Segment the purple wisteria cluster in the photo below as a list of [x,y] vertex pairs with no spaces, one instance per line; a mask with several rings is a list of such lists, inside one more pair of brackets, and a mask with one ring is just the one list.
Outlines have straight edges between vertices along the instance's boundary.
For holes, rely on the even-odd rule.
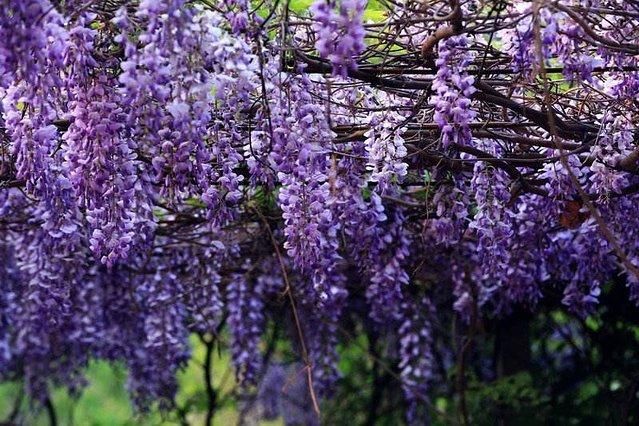
[[293,263],[302,273],[302,281],[299,285],[299,292],[309,323],[317,323],[318,331],[308,329],[310,353],[315,365],[314,372],[318,391],[325,392],[337,379],[335,346],[337,324],[340,319],[347,294],[338,237],[340,225],[336,218],[334,205],[336,200],[331,187],[332,183],[329,174],[330,163],[327,154],[332,138],[332,134],[321,106],[314,102],[309,91],[314,83],[303,73],[301,77],[287,77],[292,99],[296,106],[290,115],[286,110],[286,105],[279,103],[270,104],[273,130],[273,144],[271,158],[282,186],[278,194],[278,201],[284,222],[285,248]]
[[434,317],[434,309],[427,297],[417,301],[406,302],[401,305],[403,321],[398,331],[400,340],[400,360],[399,365],[403,382],[403,389],[409,404],[407,419],[409,424],[422,424],[427,417],[424,410],[428,396],[428,385],[433,373],[432,369],[433,365],[433,347],[432,324]]
[[[582,318],[595,312],[610,281],[626,280],[629,299],[639,303],[638,124],[639,63],[633,12],[617,2],[596,2],[605,19],[594,19],[585,8],[558,2],[539,5],[511,1],[497,12],[480,2],[464,2],[448,16],[423,4],[418,11],[399,2],[364,28],[364,11],[384,4],[359,0],[316,0],[309,15],[275,2],[157,0],[93,3],[41,0],[0,0],[0,379],[24,381],[30,397],[45,404],[55,385],[63,384],[76,396],[86,384],[84,369],[95,359],[126,365],[130,395],[138,410],[175,408],[178,372],[190,362],[192,333],[211,347],[228,348],[238,387],[233,394],[261,400],[266,417],[281,415],[290,423],[320,424],[314,412],[339,389],[348,370],[339,360],[364,347],[373,355],[356,366],[377,373],[375,381],[399,380],[409,423],[427,423],[431,385],[450,370],[456,354],[440,347],[447,332],[437,321],[453,318],[463,332],[548,302]],[[434,69],[415,41],[433,42]]]
[[357,57],[366,47],[364,40],[365,32],[363,25],[363,14],[368,0],[316,0],[311,7],[311,11],[316,22],[314,27],[316,34],[316,41],[315,46],[320,56],[329,60],[333,68],[333,75],[344,77],[348,76],[348,71],[357,69]]
[[453,144],[470,145],[472,137],[469,126],[476,114],[471,107],[471,96],[475,91],[474,78],[465,72],[474,57],[466,49],[469,43],[467,36],[454,36],[440,42],[438,58],[436,62],[437,72],[432,88],[434,92],[430,102],[434,107],[434,114],[433,119],[441,129],[441,139],[442,145],[445,149]]
[[408,166],[404,161],[407,151],[405,147],[405,141],[402,135],[407,131],[404,125],[405,118],[396,112],[390,111],[383,114],[372,112],[369,123],[369,129],[365,134],[365,144],[368,156],[367,168],[370,172],[370,181],[377,182],[378,190],[383,193],[392,192],[391,188],[396,184],[401,182],[406,175]]
[[584,81],[597,86],[600,81],[593,79],[592,73],[595,68],[604,64],[602,57],[608,56],[608,51],[604,47],[595,52],[583,52],[585,34],[582,27],[563,11],[547,7],[542,7],[537,10],[529,4],[517,3],[510,8],[511,11],[524,16],[518,23],[515,28],[509,28],[499,32],[501,37],[510,50],[514,52],[512,56],[512,68],[530,80],[540,72],[540,66],[551,67],[557,60],[563,65],[562,72],[565,78],[571,82]]
[[313,303],[324,304],[339,312],[339,307],[344,296],[343,278],[339,270],[339,260],[337,233],[340,225],[335,221],[331,206],[333,198],[328,177],[329,160],[326,154],[332,137],[326,118],[320,106],[314,103],[308,90],[313,83],[305,75],[301,79],[291,78],[289,84],[293,91],[292,98],[298,105],[290,116],[284,109],[284,105],[271,105],[278,111],[273,111],[274,141],[272,159],[278,170],[278,178],[282,185],[278,195],[284,221],[287,240],[284,246],[296,265],[307,274],[312,285],[312,291],[316,293]]
[[120,104],[121,99],[116,90],[117,81],[99,68],[94,56],[96,32],[85,25],[73,28],[70,32],[70,46],[65,58],[66,64],[75,76],[69,83],[69,128],[62,138],[66,141],[65,164],[69,171],[69,177],[80,197],[79,203],[86,211],[87,220],[91,227],[90,248],[103,263],[111,266],[119,259],[126,258],[136,238],[135,230],[140,218],[149,217],[139,210],[151,210],[150,202],[138,180],[136,146],[132,139],[126,138],[124,126],[126,116]]
[[[176,372],[189,358],[188,332],[212,332],[217,328],[224,313],[220,273],[225,245],[202,236],[198,224],[215,233],[221,203],[236,204],[240,196],[236,166],[241,159],[232,146],[220,153],[210,144],[215,135],[209,126],[217,106],[232,115],[247,104],[250,91],[252,55],[243,40],[233,39],[218,24],[224,20],[211,12],[184,6],[184,2],[141,2],[132,17],[121,8],[112,19],[69,6],[72,16],[63,16],[49,1],[3,2],[2,29],[8,31],[2,45],[2,150],[12,156],[3,158],[3,175],[12,175],[27,191],[2,188],[2,221],[9,224],[24,218],[24,227],[6,229],[1,240],[6,257],[3,268],[3,286],[2,339],[5,376],[23,375],[32,396],[45,401],[50,381],[62,382],[76,392],[83,386],[81,370],[93,357],[125,361],[130,370],[129,387],[137,406],[142,409],[159,400],[169,408],[177,389]],[[188,196],[193,206],[199,204],[198,196],[209,205],[208,220],[195,220],[190,240],[202,238],[200,247],[213,247],[207,250],[175,249],[175,243],[155,233],[166,218],[177,218]],[[218,131],[239,132],[234,122],[227,120]],[[213,168],[212,159],[216,156],[230,167]],[[214,184],[225,200],[207,195]],[[108,51],[123,48],[122,62]]]

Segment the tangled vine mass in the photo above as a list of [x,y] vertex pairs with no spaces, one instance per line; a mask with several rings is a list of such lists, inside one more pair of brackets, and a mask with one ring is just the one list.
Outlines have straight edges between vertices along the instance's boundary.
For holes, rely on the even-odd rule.
[[293,9],[287,0],[183,0],[0,0],[0,376],[6,380],[22,379],[31,398],[45,403],[54,384],[81,393],[87,363],[99,359],[126,364],[130,397],[140,411],[156,403],[170,409],[178,387],[175,374],[190,360],[190,334],[212,340],[228,331],[228,348],[240,387],[272,399],[285,382],[282,366],[274,363],[265,339],[275,323],[288,341],[302,369],[311,408],[330,396],[340,381],[340,347],[358,329],[368,330],[384,347],[384,355],[393,362],[403,390],[407,420],[418,425],[432,409],[428,391],[443,379],[436,363],[452,363],[455,354],[437,339],[440,317],[453,314],[462,325],[532,309],[551,296],[577,316],[586,316],[597,307],[602,286],[614,278],[627,287],[628,302],[639,303],[639,146],[636,139],[639,120],[639,3],[631,0],[511,1],[315,0],[308,10]]

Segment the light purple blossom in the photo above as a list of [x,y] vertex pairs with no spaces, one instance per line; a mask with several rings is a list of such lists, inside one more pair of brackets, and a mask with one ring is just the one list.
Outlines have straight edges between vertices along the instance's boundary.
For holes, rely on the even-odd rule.
[[442,147],[447,148],[452,144],[467,145],[471,143],[472,135],[469,125],[473,120],[477,113],[471,109],[471,96],[476,90],[474,86],[474,78],[465,72],[474,57],[466,48],[469,42],[467,37],[463,35],[450,37],[440,42],[439,55],[436,62],[437,68],[437,74],[432,87],[435,92],[429,101],[435,108],[433,119],[441,130]]
[[357,70],[357,57],[366,47],[364,40],[365,32],[363,25],[363,13],[367,3],[367,0],[316,0],[310,8],[316,21],[314,28],[316,32],[316,42],[315,46],[321,57],[329,60],[333,67],[333,74],[337,76],[346,77],[349,70]]

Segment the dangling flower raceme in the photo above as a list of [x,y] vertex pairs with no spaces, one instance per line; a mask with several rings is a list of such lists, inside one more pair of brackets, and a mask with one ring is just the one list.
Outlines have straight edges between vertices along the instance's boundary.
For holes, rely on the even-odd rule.
[[348,71],[357,69],[356,57],[365,49],[364,37],[366,32],[363,26],[363,13],[368,0],[316,0],[312,5],[311,10],[316,21],[314,28],[316,32],[316,47],[321,57],[329,60],[333,67],[333,75],[344,77],[348,76]]
[[290,89],[288,93],[278,91],[269,94],[272,129],[272,149],[270,158],[282,186],[277,197],[284,221],[285,248],[294,266],[300,270],[300,278],[292,290],[304,306],[310,321],[321,325],[314,329],[306,331],[310,355],[314,366],[313,371],[317,393],[326,394],[331,391],[337,380],[337,358],[334,344],[337,340],[337,325],[341,316],[347,294],[345,287],[346,280],[341,270],[342,259],[339,253],[338,223],[334,210],[335,198],[333,194],[329,174],[329,159],[326,151],[333,136],[321,107],[316,104],[310,93],[313,83],[305,73],[300,76],[280,75]]
[[[518,21],[515,27],[504,30],[501,35],[509,51],[512,55],[512,67],[514,71],[528,75],[531,71],[535,63],[534,39],[534,35],[532,27],[532,16],[525,16]],[[516,13],[525,13],[530,14],[530,7],[522,3],[515,5]]]
[[264,288],[259,281],[248,280],[245,273],[236,273],[232,278],[227,289],[227,304],[229,312],[229,324],[232,337],[231,347],[232,355],[232,361],[235,367],[238,381],[243,384],[254,384],[260,371],[262,363],[262,355],[259,349],[259,345],[265,322],[263,313],[264,305]]
[[[78,370],[88,358],[77,347],[78,342],[69,339],[69,331],[76,329],[74,317],[77,313],[74,299],[79,294],[74,290],[86,273],[86,255],[82,216],[78,208],[77,198],[63,160],[58,129],[53,123],[65,110],[63,77],[65,72],[64,54],[70,42],[64,19],[53,7],[49,1],[34,1],[4,3],[2,16],[11,32],[3,35],[1,67],[6,76],[1,82],[7,89],[2,88],[6,131],[15,161],[16,177],[23,180],[28,198],[10,197],[5,200],[11,203],[17,202],[22,205],[22,213],[30,217],[28,230],[15,235],[11,242],[21,276],[21,282],[16,291],[25,302],[14,319],[16,328],[15,347],[23,359],[22,372],[31,395],[42,401],[47,398],[47,380],[56,378],[67,381],[70,388],[78,388]],[[66,362],[62,363],[57,351],[66,351],[69,355]]]
[[[495,285],[509,275],[511,250],[510,243],[513,239],[511,214],[507,206],[510,200],[510,193],[509,188],[510,180],[504,171],[484,162],[477,162],[474,167],[473,176],[471,186],[477,205],[476,212],[468,227],[475,230],[478,238],[476,246],[479,266],[483,279]],[[500,149],[496,141],[490,140],[481,140],[477,142],[480,149],[492,155],[498,155]]]
[[407,129],[404,125],[405,118],[397,112],[388,111],[383,113],[373,112],[369,122],[369,129],[365,134],[365,144],[368,155],[367,169],[371,172],[370,180],[377,183],[377,190],[381,193],[388,193],[392,185],[399,183],[406,177],[408,165],[403,161],[407,154],[403,136]]
[[592,155],[595,157],[590,167],[592,174],[589,178],[589,185],[593,192],[597,194],[601,202],[607,202],[611,194],[618,193],[629,184],[628,177],[623,173],[610,167],[617,165],[632,154],[634,137],[632,130],[632,117],[625,115],[620,115],[616,117],[606,112],[602,118],[602,128],[596,144],[591,149]]
[[[452,183],[443,179],[439,186],[434,192],[432,201],[435,211],[434,217],[426,219],[424,225],[426,231],[424,236],[433,244],[446,246],[450,246],[459,242],[462,238],[468,223],[468,207],[470,204],[470,199],[467,186],[468,184],[463,175],[452,176]],[[436,174],[434,177],[439,178]]]
[[[152,158],[155,181],[166,183],[165,195],[169,197],[178,196],[184,191],[195,166],[189,156],[194,152],[198,160],[206,161],[210,156],[205,150],[203,140],[208,120],[205,108],[201,108],[202,103],[207,104],[206,86],[200,83],[200,73],[189,74],[189,57],[192,53],[196,42],[192,32],[192,13],[181,8],[183,2],[167,1],[154,2],[144,1],[140,5],[135,17],[146,21],[146,28],[139,38],[142,47],[138,50],[128,34],[130,23],[125,9],[120,9],[114,21],[124,33],[120,38],[124,46],[126,60],[122,62],[122,73],[119,77],[128,125],[131,130],[131,138],[139,140],[139,144]],[[204,115],[198,115],[196,108],[203,109]]]
[[150,237],[139,232],[141,223],[151,209],[149,197],[143,191],[138,175],[139,164],[135,152],[136,144],[126,137],[124,128],[125,114],[119,105],[121,99],[115,88],[116,80],[97,67],[97,63],[93,57],[93,47],[96,31],[89,28],[83,20],[69,33],[71,42],[64,60],[70,70],[68,89],[70,98],[69,127],[62,138],[66,143],[65,158],[70,177],[92,230],[90,242],[92,250],[103,263],[112,266],[117,260],[126,258],[135,240]]
[[127,360],[130,368],[129,387],[136,403],[140,409],[147,409],[154,401],[159,401],[161,407],[165,409],[171,407],[177,390],[176,372],[190,359],[190,350],[188,342],[189,331],[186,325],[187,310],[181,296],[184,288],[174,269],[174,263],[180,259],[172,253],[159,250],[154,261],[163,262],[152,265],[154,273],[136,277],[134,306],[142,318],[143,339],[141,343],[143,350],[133,349],[133,356]]
[[429,102],[435,107],[434,120],[441,130],[442,147],[447,148],[452,144],[467,145],[471,144],[472,134],[469,125],[477,114],[471,108],[471,96],[476,90],[474,86],[474,78],[466,73],[467,68],[473,59],[473,55],[466,48],[469,42],[468,37],[463,35],[448,38],[440,42],[439,49],[439,54],[436,64],[438,69],[433,85],[434,93]]
[[295,263],[310,279],[315,297],[315,302],[329,306],[337,312],[341,311],[341,301],[345,296],[345,291],[342,287],[343,278],[339,270],[340,257],[338,250],[337,230],[339,226],[336,222],[331,207],[333,200],[328,179],[329,162],[326,152],[326,147],[332,136],[321,107],[315,104],[308,91],[312,82],[304,75],[299,78],[290,77],[289,83],[291,87],[294,109],[290,115],[283,109],[287,105],[277,104],[272,105],[272,120],[274,128],[272,158],[278,172],[278,178],[282,185],[278,198],[285,222],[286,248]]
[[16,159],[16,177],[25,180],[27,189],[30,193],[47,194],[47,182],[53,182],[56,178],[50,175],[50,167],[54,160],[50,157],[56,146],[57,129],[51,124],[58,116],[58,106],[55,94],[59,94],[62,86],[61,72],[64,67],[63,55],[70,38],[64,26],[64,19],[47,0],[29,0],[24,2],[4,2],[2,16],[4,33],[0,45],[0,70],[3,74],[6,92],[2,99],[7,133],[11,142],[11,150]]
[[362,175],[365,169],[365,161],[357,159],[364,154],[364,147],[361,143],[352,145],[351,152],[353,156],[344,157],[339,161],[334,180],[337,196],[335,207],[336,213],[348,239],[349,252],[366,282],[366,298],[371,308],[370,317],[380,324],[390,324],[400,315],[396,308],[402,301],[402,287],[408,283],[408,277],[403,264],[408,251],[409,242],[402,224],[405,218],[399,208],[388,218],[380,194],[373,191],[370,195],[370,200],[365,200],[363,196],[366,180]]
[[[138,49],[127,34],[131,23],[124,10],[119,11],[114,21],[124,31],[120,39],[124,46],[126,59],[122,64],[120,79],[128,125],[132,129],[130,137],[139,141],[140,149],[151,158],[155,183],[172,203],[193,195],[201,197],[211,211],[212,220],[221,223],[230,218],[224,204],[234,205],[241,197],[241,177],[235,170],[242,158],[237,149],[241,136],[235,120],[240,111],[247,105],[250,93],[255,87],[254,79],[256,62],[247,45],[239,39],[231,38],[221,26],[222,18],[214,13],[184,6],[184,1],[172,2],[141,2],[136,17],[147,22],[143,35],[139,37],[142,47]],[[209,133],[209,125],[213,120],[213,133]],[[212,166],[212,161],[217,161],[217,167]]]
[[426,405],[428,385],[433,373],[433,339],[431,322],[434,317],[434,308],[429,299],[423,297],[420,301],[405,301],[402,306],[404,320],[398,332],[400,349],[399,354],[400,358],[399,367],[401,371],[402,385],[409,408],[407,414],[407,420],[409,424],[423,424],[428,417],[423,411]]
[[[216,331],[223,317],[224,304],[220,289],[222,278],[219,271],[222,264],[224,255],[215,250],[205,249],[185,253],[184,262],[187,266],[188,271],[183,279],[183,285],[185,289],[185,302],[187,311],[189,315],[189,329],[199,333],[212,333]],[[193,262],[194,254],[197,261]]]
[[401,313],[397,311],[396,307],[402,304],[404,287],[408,286],[410,280],[405,268],[405,264],[409,253],[410,243],[403,225],[405,218],[399,209],[391,215],[389,222],[386,226],[379,225],[378,234],[375,239],[369,255],[372,263],[370,277],[370,283],[366,290],[366,296],[371,306],[371,317],[379,323],[383,324],[401,317]]
[[552,236],[552,243],[548,248],[546,253],[552,273],[550,278],[557,281],[567,283],[564,289],[562,303],[571,311],[584,318],[592,313],[598,303],[602,285],[613,276],[614,271],[611,252],[609,244],[591,236],[598,232],[597,227],[593,220],[579,227],[577,233],[567,230],[559,232]]

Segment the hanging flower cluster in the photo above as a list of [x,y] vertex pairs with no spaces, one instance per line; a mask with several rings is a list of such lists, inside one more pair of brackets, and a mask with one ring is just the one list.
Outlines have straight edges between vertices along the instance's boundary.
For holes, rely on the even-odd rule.
[[363,13],[368,0],[316,0],[312,5],[311,10],[316,21],[315,28],[317,38],[315,46],[321,57],[328,59],[332,65],[334,75],[344,77],[348,76],[348,71],[357,69],[357,57],[365,48],[364,36],[365,32],[363,25]]
[[438,69],[437,74],[432,86],[434,93],[430,102],[435,108],[433,119],[441,129],[441,139],[443,147],[447,148],[453,144],[466,145],[471,144],[472,134],[469,126],[476,114],[471,108],[471,95],[475,92],[474,83],[474,78],[465,72],[473,57],[466,48],[469,42],[467,36],[454,36],[440,42],[439,55],[436,62]]
[[403,161],[407,153],[403,136],[406,131],[404,124],[405,118],[398,113],[390,111],[386,113],[372,113],[369,123],[369,129],[365,134],[365,144],[369,159],[367,166],[371,173],[370,180],[377,183],[379,191],[383,193],[388,192],[393,183],[399,183],[406,176],[408,165]]

